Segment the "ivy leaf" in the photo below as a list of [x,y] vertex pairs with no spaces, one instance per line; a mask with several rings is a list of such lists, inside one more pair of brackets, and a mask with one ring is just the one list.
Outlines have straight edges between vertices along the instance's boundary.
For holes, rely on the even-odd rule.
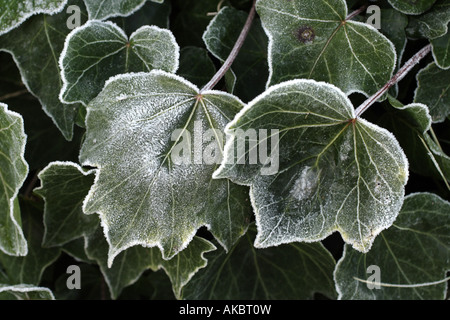
[[412,1],[414,2],[407,0],[388,0],[389,3],[397,10],[403,13],[411,15],[418,15],[423,13],[432,7],[436,0],[424,0]]
[[50,14],[54,14],[60,12],[64,7],[67,1],[68,0],[52,0],[32,1],[30,0],[20,1],[0,0],[0,7],[2,10],[0,17],[0,35],[8,32],[17,27],[31,16],[41,13]]
[[450,67],[450,56],[449,52],[450,44],[450,32],[447,32],[446,34],[441,37],[437,38],[431,40],[433,57],[434,57],[436,64],[442,69],[449,69]]
[[432,116],[433,122],[443,122],[450,113],[450,100],[448,96],[450,87],[450,70],[442,70],[433,62],[417,73],[416,77],[418,85],[414,96],[414,102],[426,104],[429,108],[430,115]]
[[[341,299],[380,299],[387,300],[398,299],[402,300],[411,299],[444,299],[446,292],[446,283],[431,285],[431,283],[445,278],[446,271],[450,270],[450,236],[449,224],[450,203],[433,194],[427,193],[418,193],[406,197],[403,208],[393,226],[382,233],[376,240],[370,252],[365,254],[359,253],[346,246],[344,251],[344,255],[338,263],[335,273],[336,286]],[[371,275],[366,269],[372,265],[379,267],[381,284],[405,285],[414,287],[390,287],[384,286],[370,290],[367,284],[356,279],[366,280]],[[419,285],[429,283],[425,286],[419,286]]]
[[216,68],[214,64],[208,54],[207,50],[197,47],[188,46],[181,49],[180,54],[180,65],[177,74],[196,85],[199,87],[206,85],[216,72]]
[[217,299],[221,300],[230,299],[244,300],[263,299],[271,300],[280,299],[311,299],[315,293],[319,292],[331,298],[336,296],[332,274],[335,266],[335,261],[329,252],[319,243],[299,243],[284,245],[276,248],[258,249],[253,248],[252,242],[256,232],[251,228],[228,253],[222,250],[207,254],[208,266],[198,272],[183,290],[183,299],[190,300],[195,299],[206,300]]
[[406,29],[409,36],[412,37],[424,37],[430,39],[434,39],[442,36],[447,33],[448,29],[448,24],[450,21],[450,2],[446,0],[437,0],[434,6],[427,12],[419,16],[415,17],[410,17],[410,22],[408,28]]
[[396,63],[396,54],[393,44],[383,35],[367,24],[354,21],[347,21],[347,6],[344,0],[316,1],[305,2],[298,0],[287,1],[269,0],[258,0],[257,9],[269,39],[269,57],[270,75],[268,85],[273,85],[288,80],[300,78],[328,82],[337,86],[347,94],[354,92],[361,92],[367,95],[373,94],[391,78]]
[[[126,1],[108,0],[101,1],[93,0],[84,0],[89,16],[89,20],[105,20],[112,17],[123,16],[127,16],[132,14],[141,8],[145,4],[146,0],[124,0]],[[150,0],[157,3],[163,3],[164,0]]]
[[28,166],[24,158],[24,153],[26,141],[26,136],[24,132],[23,121],[22,117],[18,114],[9,110],[6,104],[0,103],[0,250],[7,254],[22,256],[27,254],[28,250],[26,241],[21,226],[20,208],[17,199],[18,191],[23,184],[28,174]]
[[87,105],[101,90],[106,80],[115,75],[123,73],[145,71],[150,71],[155,68],[174,73],[178,68],[179,48],[172,34],[169,30],[153,26],[145,26],[138,29],[128,38],[118,26],[110,22],[89,21],[83,26],[76,29],[68,35],[60,60],[63,84],[60,95],[60,100],[69,103],[79,102]]
[[[63,48],[66,36],[70,31],[67,27],[66,23],[70,15],[64,11],[60,13],[52,16],[42,14],[31,18],[16,29],[0,37],[0,49],[8,52],[13,55],[15,61],[20,71],[24,84],[31,93],[38,98],[44,110],[51,118],[67,140],[71,140],[73,136],[74,119],[77,112],[78,105],[66,105],[60,102],[58,96],[62,86],[62,82],[58,62],[59,55]],[[84,23],[85,17],[81,0],[70,0],[67,5],[76,5],[80,7],[81,11],[81,23]]]
[[182,251],[169,261],[163,260],[160,251],[156,248],[144,248],[140,246],[134,246],[122,252],[116,257],[115,262],[109,269],[107,265],[108,246],[100,227],[96,232],[86,238],[86,252],[89,258],[97,262],[108,285],[112,298],[116,299],[125,287],[130,285],[137,281],[145,270],[150,269],[156,271],[163,268],[171,280],[174,293],[179,296],[180,292],[183,287],[199,269],[205,267],[207,262],[203,257],[204,253],[217,249],[211,243],[198,237],[194,238],[187,248]]
[[[353,106],[344,93],[332,85],[311,80],[293,80],[270,88],[246,106],[226,128],[227,142],[221,167],[214,174],[214,178],[228,178],[237,183],[251,186],[250,195],[255,213],[258,232],[254,246],[262,248],[297,241],[319,241],[336,230],[340,232],[344,240],[358,250],[367,252],[376,236],[393,223],[401,207],[408,175],[408,162],[395,137],[386,130],[359,118],[355,118]],[[248,130],[258,131],[260,136],[249,150],[241,148],[239,141],[248,140],[245,136],[252,133]],[[268,152],[268,137],[270,137],[271,148]],[[257,149],[259,153],[259,164],[255,155]],[[259,130],[266,130],[264,135]]]
[[157,246],[163,251],[164,259],[170,259],[188,245],[198,228],[206,225],[222,245],[227,249],[245,232],[250,216],[245,188],[233,185],[227,180],[214,181],[211,176],[220,161],[222,146],[220,135],[225,126],[242,107],[242,102],[233,96],[217,91],[199,92],[198,88],[179,77],[159,70],[154,70],[149,73],[120,75],[107,81],[104,89],[87,107],[87,129],[86,138],[81,150],[80,157],[82,165],[98,167],[96,180],[85,201],[83,209],[86,214],[99,213],[110,248],[108,262],[110,266],[116,255],[127,248],[138,244],[149,247]]
[[52,162],[37,175],[41,181],[41,186],[33,192],[43,197],[45,201],[44,221],[45,229],[45,233],[43,241],[43,245],[47,247],[61,246],[77,238],[91,233],[96,229],[98,222],[97,217],[85,215],[82,210],[82,204],[89,191],[94,181],[94,170],[84,170],[75,163],[67,162]]
[[[228,88],[229,92],[234,87],[235,89],[234,94],[247,102],[265,90],[265,86],[268,77],[267,48],[268,40],[259,20],[254,21],[248,36],[241,49],[239,54],[233,64],[232,69],[236,76],[236,80],[232,88]],[[247,13],[235,9],[230,7],[224,7],[220,11],[209,24],[207,29],[203,35],[203,39],[208,50],[217,58],[222,62],[226,60],[230,53],[246,21]]]
[[60,254],[59,248],[44,248],[41,246],[44,230],[42,222],[42,211],[31,202],[26,200],[21,200],[20,203],[23,222],[23,229],[28,242],[28,252],[26,256],[20,257],[14,257],[0,252],[0,266],[2,267],[7,278],[7,283],[11,285],[27,284],[30,285],[39,285],[44,270],[58,258]]
[[51,290],[47,288],[23,284],[17,285],[6,285],[0,284],[0,300],[54,300],[55,298]]

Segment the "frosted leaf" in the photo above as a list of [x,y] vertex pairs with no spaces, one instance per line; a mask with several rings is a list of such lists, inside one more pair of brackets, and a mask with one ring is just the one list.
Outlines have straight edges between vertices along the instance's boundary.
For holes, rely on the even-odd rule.
[[409,16],[409,22],[408,27],[406,30],[410,37],[416,38],[419,37],[424,37],[430,39],[434,39],[443,36],[448,30],[448,24],[450,21],[450,2],[447,0],[437,0],[431,9],[421,15],[417,16]]
[[[132,14],[141,8],[145,4],[146,0],[105,0],[101,1],[95,0],[84,0],[89,16],[89,20],[105,20],[112,17],[122,16],[128,16]],[[157,3],[163,3],[165,0],[149,0]]]
[[346,93],[359,92],[369,95],[373,94],[391,78],[396,62],[396,53],[393,44],[383,35],[371,26],[365,23],[345,20],[347,15],[347,7],[345,1],[341,0],[317,1],[308,1],[294,0],[290,1],[268,0],[257,0],[257,10],[269,39],[269,58],[270,74],[268,85],[280,83],[284,81],[301,78],[327,82],[335,85]]
[[[199,155],[211,145],[211,141],[203,140],[201,133],[213,128],[222,131],[226,125],[243,106],[241,101],[226,93],[215,91],[204,92],[200,95],[196,87],[180,77],[158,70],[147,73],[120,75],[108,80],[103,90],[87,107],[87,132],[80,156],[81,164],[98,168],[96,179],[84,204],[84,213],[99,213],[109,247],[109,266],[117,254],[127,248],[138,244],[149,247],[158,246],[162,251],[165,259],[169,259],[185,248],[200,226],[206,226],[225,248],[229,248],[245,231],[250,218],[246,188],[234,185],[226,179],[212,180],[212,174],[219,164],[207,165]],[[187,161],[177,165],[173,159],[180,155]],[[117,100],[123,94],[129,95],[127,99]]]
[[413,15],[417,15],[422,13],[426,11],[431,8],[436,1],[437,0],[418,0],[414,1],[406,0],[388,0],[389,3],[397,10],[403,13]]
[[[367,252],[376,236],[393,223],[401,207],[408,175],[408,162],[402,150],[392,134],[381,128],[362,119],[355,119],[353,106],[342,91],[332,85],[311,80],[293,80],[272,87],[248,104],[226,128],[227,140],[224,158],[220,167],[213,175],[217,178],[228,178],[239,184],[249,185],[258,231],[254,246],[267,247],[297,241],[317,241],[323,239],[336,230],[340,232],[344,240],[358,250]],[[250,159],[250,151],[246,149],[244,155],[239,155],[236,133],[240,130],[246,132],[251,129],[279,130],[279,140],[271,143],[279,146],[271,149],[270,158],[279,164],[279,169],[271,175],[262,174],[263,164],[238,164],[239,158]],[[254,149],[261,149],[265,140],[258,140]]]
[[7,254],[12,255],[21,256],[26,255],[28,251],[27,244],[21,226],[21,222],[20,209],[17,196],[19,190],[22,186],[28,174],[28,166],[24,158],[24,153],[26,141],[22,117],[18,114],[8,110],[7,105],[0,103],[0,250]]
[[63,9],[67,2],[67,0],[41,0],[37,1],[27,0],[18,1],[4,0],[0,0],[0,35],[8,32],[18,26],[31,16],[41,13],[50,14],[54,14],[59,12]]
[[[364,254],[351,249],[348,245],[345,246],[344,253],[337,265],[335,272],[335,280],[340,299],[350,299],[409,300],[413,299],[428,300],[445,299],[447,290],[446,281],[442,282],[450,268],[450,220],[450,203],[433,194],[427,193],[418,193],[406,196],[404,204],[397,219],[389,229],[382,232],[380,236],[375,241],[370,252]],[[377,267],[379,272],[378,276],[367,268],[371,266]],[[373,286],[379,284],[378,288]]]
[[431,40],[433,57],[434,57],[435,61],[439,68],[444,69],[449,69],[450,67],[450,50],[449,52],[450,44],[450,32],[447,32],[446,34],[441,37],[436,38]]
[[10,285],[0,284],[0,299],[5,300],[15,299],[16,300],[56,300],[51,290],[47,288],[43,287],[39,287],[31,285],[26,284],[14,285]]
[[[144,26],[135,31],[128,39],[123,30],[111,22],[90,21],[73,31],[67,37],[63,52],[60,57],[60,65],[62,72],[63,85],[60,95],[60,100],[69,103],[80,102],[86,105],[101,91],[106,80],[115,75],[131,72],[150,71],[154,69],[160,69],[169,72],[174,72],[178,69],[179,48],[172,33],[168,30],[153,26]],[[121,99],[125,95],[119,95],[116,99]]]

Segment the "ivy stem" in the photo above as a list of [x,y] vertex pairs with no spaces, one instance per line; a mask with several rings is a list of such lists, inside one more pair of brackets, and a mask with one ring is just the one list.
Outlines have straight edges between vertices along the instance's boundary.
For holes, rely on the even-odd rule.
[[431,44],[429,44],[423,48],[419,51],[402,66],[399,70],[380,90],[370,97],[365,101],[356,109],[355,114],[356,114],[355,118],[359,117],[373,104],[377,101],[380,96],[381,96],[394,85],[404,78],[408,72],[428,54],[431,50]]
[[254,0],[250,11],[248,17],[242,30],[233,48],[228,57],[222,66],[208,83],[202,88],[200,93],[209,90],[213,89],[217,84],[223,77],[229,69],[233,63],[237,56],[248,34],[255,16],[256,10],[255,11],[256,0]]
[[354,11],[347,16],[345,20],[350,20],[356,16],[364,11],[368,6],[366,5],[364,5],[362,6],[358,9]]

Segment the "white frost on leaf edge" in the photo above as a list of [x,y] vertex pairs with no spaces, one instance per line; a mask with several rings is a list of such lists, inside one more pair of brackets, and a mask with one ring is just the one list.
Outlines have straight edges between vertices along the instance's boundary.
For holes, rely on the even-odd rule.
[[13,25],[8,28],[1,30],[0,31],[0,35],[1,35],[5,34],[14,29],[18,27],[29,18],[34,15],[38,14],[42,14],[53,15],[58,13],[62,11],[66,5],[68,1],[69,0],[63,0],[59,6],[53,10],[51,10],[39,9],[33,12],[29,12],[24,15],[24,16],[20,17],[18,21]]
[[47,293],[48,293],[52,300],[56,300],[52,292],[49,288],[36,286],[27,284],[11,285],[4,285],[0,284],[0,293],[10,291],[24,293],[38,291],[43,291]]
[[[10,204],[10,218],[16,228],[18,233],[25,245],[24,247],[19,248],[18,256],[26,256],[28,253],[28,247],[23,231],[21,227],[14,217],[14,202],[17,197],[20,188],[26,180],[26,175],[18,185],[19,185],[12,196],[9,200]],[[23,119],[21,115],[13,111],[9,110],[7,105],[0,102],[0,110],[3,111],[8,115],[17,118],[17,120],[21,125],[21,135],[24,139],[24,143],[21,146],[20,155],[21,153],[21,159],[26,168],[27,172],[29,171],[29,167],[24,157],[26,141],[27,140],[27,136],[24,129]],[[6,253],[1,247],[0,249]]]
[[[141,9],[145,4],[147,0],[142,0],[135,8],[130,11],[123,13],[118,12],[109,14],[105,16],[100,19],[97,16],[92,19],[100,20],[106,20],[111,18],[120,17],[127,17],[132,15]],[[91,20],[94,13],[90,11],[90,7],[85,3],[88,14],[89,20],[90,18]],[[163,0],[151,0],[149,1],[156,3],[161,4],[165,1]]]

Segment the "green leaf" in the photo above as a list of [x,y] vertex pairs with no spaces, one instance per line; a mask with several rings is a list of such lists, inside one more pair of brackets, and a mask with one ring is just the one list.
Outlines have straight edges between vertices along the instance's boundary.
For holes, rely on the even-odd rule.
[[407,40],[406,34],[405,30],[408,24],[408,17],[405,15],[395,10],[391,9],[381,9],[381,27],[380,31],[393,43],[397,54],[397,70],[401,66],[403,54],[406,46]]
[[[13,55],[15,61],[20,71],[24,84],[31,93],[38,98],[44,110],[52,119],[67,140],[71,140],[73,136],[73,128],[75,115],[77,114],[78,105],[67,105],[60,102],[58,96],[62,86],[62,82],[58,62],[59,55],[63,48],[66,36],[71,31],[66,24],[70,15],[64,11],[52,16],[42,14],[31,18],[16,29],[0,37],[0,49],[8,52]],[[70,0],[67,5],[76,5],[80,7],[81,11],[81,23],[84,23],[85,17],[81,0]]]
[[67,1],[68,0],[46,0],[36,1],[26,0],[22,1],[0,0],[0,8],[2,9],[0,17],[0,35],[8,32],[17,27],[31,16],[39,13],[54,14],[60,12],[64,7]]
[[96,261],[98,263],[108,285],[112,298],[117,299],[124,288],[136,282],[145,270],[150,269],[157,271],[162,267],[171,280],[174,293],[179,296],[181,290],[197,271],[206,266],[207,261],[203,257],[204,253],[211,251],[217,248],[209,242],[199,237],[195,237],[188,247],[182,251],[169,261],[163,259],[160,252],[157,248],[144,248],[140,246],[134,246],[122,252],[116,257],[113,265],[109,269],[107,265],[108,251],[108,245],[100,227],[96,232],[86,238],[86,252],[89,258]]
[[207,50],[197,47],[193,47],[191,46],[182,48],[180,52],[180,65],[177,74],[196,85],[199,87],[202,87],[209,82],[216,72],[216,68],[214,64],[208,54]]
[[[450,203],[433,194],[425,193],[420,193],[407,196],[400,214],[392,227],[382,233],[376,240],[370,252],[365,254],[359,253],[346,246],[344,251],[344,255],[338,263],[335,273],[336,286],[341,299],[373,299],[390,300],[397,299],[401,300],[418,299],[444,299],[446,292],[446,282],[432,285],[432,283],[445,278],[446,272],[450,270],[450,229]],[[357,279],[373,281],[376,279],[368,279],[373,271],[369,272],[367,268],[372,265],[378,267],[380,272],[380,278],[377,282],[384,284],[413,286],[409,287],[390,287],[381,285],[379,289],[370,289],[367,284]]]
[[436,64],[442,69],[449,69],[450,67],[450,32],[447,32],[446,34],[441,37],[437,38],[431,40],[433,57],[434,57]]
[[419,16],[415,17],[410,17],[409,27],[406,29],[409,36],[412,37],[424,37],[430,39],[434,39],[442,36],[447,33],[448,29],[448,24],[450,21],[450,2],[446,0],[437,0],[432,9],[425,13]]
[[229,248],[245,232],[250,216],[246,188],[232,185],[228,180],[214,181],[211,177],[221,158],[222,143],[220,139],[221,132],[225,126],[242,107],[242,102],[233,96],[217,91],[199,92],[198,88],[180,77],[158,70],[148,73],[120,75],[107,81],[104,89],[87,107],[87,129],[86,138],[79,157],[83,165],[97,167],[98,171],[95,183],[84,203],[84,212],[88,214],[99,213],[110,248],[108,264],[112,264],[114,257],[124,249],[139,244],[148,247],[159,246],[165,259],[169,259],[185,248],[200,226],[207,226],[225,248]]
[[198,272],[183,290],[183,299],[192,300],[192,299],[209,300],[216,299],[223,300],[227,299],[240,300],[266,299],[271,300],[279,299],[283,300],[290,299],[312,299],[315,293],[321,293],[331,298],[336,298],[333,279],[333,271],[336,263],[330,253],[319,243],[296,243],[268,249],[255,249],[252,244],[255,233],[251,228],[227,254],[223,249],[207,254],[208,266]]
[[62,72],[63,86],[60,95],[60,100],[69,103],[79,102],[87,105],[102,89],[106,80],[115,75],[123,73],[145,71],[150,71],[155,68],[174,73],[178,68],[179,48],[171,32],[166,29],[161,29],[155,26],[145,26],[138,29],[128,38],[118,26],[110,22],[90,21],[83,26],[76,29],[68,35],[65,46],[60,58],[60,63]]
[[389,3],[397,10],[403,13],[411,15],[418,15],[423,13],[432,7],[436,0],[418,0],[414,1],[406,0],[388,0]]
[[8,284],[13,285],[25,284],[32,285],[39,285],[41,280],[42,275],[45,269],[55,261],[60,256],[60,250],[57,248],[48,249],[41,246],[44,230],[42,222],[42,211],[29,201],[24,200],[19,202],[22,210],[23,227],[28,243],[28,252],[26,256],[20,257],[14,257],[0,252],[0,265],[3,269],[8,279]]
[[434,123],[443,122],[450,113],[450,101],[449,97],[450,81],[450,70],[442,70],[433,62],[417,73],[416,77],[418,86],[415,92],[414,98],[414,102],[426,104],[429,108],[430,114]]
[[75,163],[67,162],[53,162],[41,171],[38,176],[41,181],[41,186],[33,192],[43,197],[45,201],[44,221],[45,229],[45,233],[43,241],[43,245],[49,247],[60,246],[84,235],[90,234],[96,229],[98,222],[97,217],[85,215],[82,210],[82,204],[90,189],[94,182],[94,170],[84,170]]
[[359,92],[369,95],[373,94],[391,78],[397,57],[393,44],[383,35],[367,24],[359,22],[345,20],[347,16],[347,7],[345,1],[341,0],[315,1],[306,2],[299,0],[286,1],[272,0],[258,0],[257,9],[269,39],[269,57],[270,75],[268,85],[276,84],[288,80],[300,78],[327,82],[335,85],[346,93]]
[[[249,101],[265,90],[265,85],[267,81],[268,75],[267,50],[268,40],[262,28],[260,20],[254,21],[248,36],[232,66],[232,70],[236,75],[236,80],[234,93],[244,101]],[[217,58],[222,62],[226,60],[239,36],[247,18],[248,13],[229,7],[224,7],[220,11],[209,24],[207,29],[203,35],[203,39],[208,50]],[[231,92],[232,87],[227,89]]]
[[[358,250],[367,252],[376,236],[393,223],[402,205],[405,185],[408,177],[408,162],[395,137],[387,131],[363,119],[355,118],[353,106],[344,93],[332,85],[311,80],[293,80],[270,88],[246,106],[226,128],[227,138],[224,159],[221,166],[214,174],[214,178],[228,178],[239,184],[249,185],[258,231],[255,246],[262,248],[297,241],[317,241],[323,239],[334,231],[339,231],[345,241]],[[266,130],[264,135],[259,131],[259,137],[252,147],[253,153],[246,149],[242,150],[239,141],[244,140],[248,130]],[[255,161],[256,149],[260,153],[259,162]],[[271,150],[266,146],[270,136]],[[263,158],[265,152],[270,161]]]
[[[140,9],[145,4],[146,0],[123,0],[119,1],[115,0],[105,0],[101,1],[93,0],[84,0],[89,16],[89,20],[105,20],[112,17],[123,16],[127,16],[132,14],[136,11]],[[163,3],[164,0],[150,0],[157,3]]]
[[13,286],[0,284],[0,300],[54,300],[55,298],[51,290],[47,288],[42,287],[38,287],[26,284],[14,285]]
[[23,184],[28,174],[28,166],[24,158],[24,153],[26,141],[26,136],[24,132],[23,121],[22,117],[18,114],[8,110],[8,106],[0,102],[0,250],[7,254],[22,256],[27,254],[27,244],[21,226],[20,210],[17,199],[18,191]]

